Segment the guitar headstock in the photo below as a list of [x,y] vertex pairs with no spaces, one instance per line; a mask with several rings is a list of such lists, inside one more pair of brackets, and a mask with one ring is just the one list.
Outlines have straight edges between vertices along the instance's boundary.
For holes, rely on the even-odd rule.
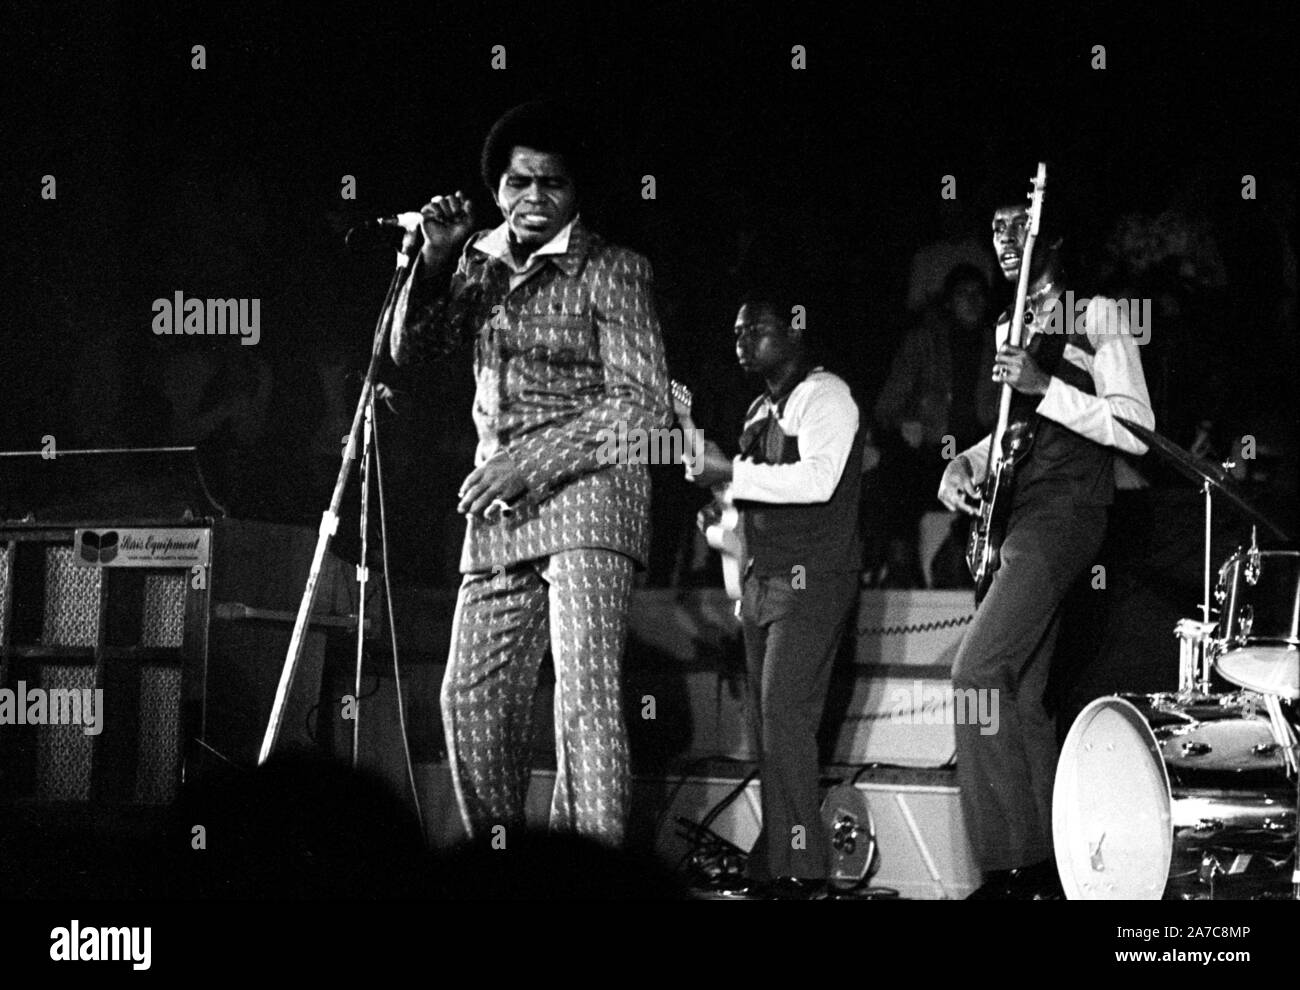
[[675,415],[679,418],[690,418],[693,399],[691,390],[683,383],[673,380],[669,383]]
[[1039,231],[1046,181],[1046,166],[1044,162],[1039,162],[1036,175],[1031,179],[1032,185],[1029,194],[1030,204],[1028,210],[1028,228],[1030,236],[1037,236]]

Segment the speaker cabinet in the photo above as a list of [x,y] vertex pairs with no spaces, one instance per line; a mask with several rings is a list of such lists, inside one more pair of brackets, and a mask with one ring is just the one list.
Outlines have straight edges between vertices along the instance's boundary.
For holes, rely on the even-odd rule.
[[[310,528],[218,519],[131,523],[42,524],[19,522],[0,524],[0,801],[163,805],[174,801],[187,766],[200,757],[251,767],[266,725],[316,539]],[[327,627],[347,635],[351,568],[327,555],[315,617],[346,613],[331,626],[311,625],[279,740],[283,748],[313,747],[307,720],[318,699]],[[182,548],[174,554],[158,545],[168,538]],[[145,548],[129,561],[130,547]]]

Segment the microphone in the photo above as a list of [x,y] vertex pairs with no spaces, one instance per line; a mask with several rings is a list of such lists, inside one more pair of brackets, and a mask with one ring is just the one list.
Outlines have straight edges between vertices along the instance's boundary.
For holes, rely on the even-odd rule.
[[[408,211],[363,221],[347,231],[344,240],[347,245],[351,246],[353,236],[359,233],[373,233],[377,231],[394,230],[404,231],[403,252],[410,252],[416,243],[424,216],[420,211]],[[468,213],[462,212],[457,218],[468,217]]]
[[422,216],[421,212],[415,211],[380,217],[367,221],[360,225],[363,228],[375,229],[380,228],[400,228],[408,233],[412,233],[420,227]]
[[409,252],[416,242],[422,218],[420,212],[404,212],[363,221],[349,229],[344,238],[345,245],[352,247],[355,235],[365,235],[369,238],[380,232],[399,230],[404,231],[403,246],[403,253]]

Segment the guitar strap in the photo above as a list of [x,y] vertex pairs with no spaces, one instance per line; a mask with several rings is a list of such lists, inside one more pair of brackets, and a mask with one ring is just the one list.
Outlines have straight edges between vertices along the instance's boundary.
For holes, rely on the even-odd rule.
[[[1049,376],[1058,376],[1061,370],[1067,335],[1062,332],[1038,332],[1033,334],[1025,350],[1033,357],[1036,364]],[[1042,397],[1013,391],[1011,411],[1011,419],[1036,425],[1037,420],[1036,408]]]
[[[1070,361],[1064,359],[1064,349],[1069,343],[1091,354],[1093,347],[1085,334],[1077,333],[1072,337],[1059,330],[1038,332],[1032,336],[1026,349],[1044,372],[1089,395],[1096,395],[1095,382],[1087,371]],[[1081,439],[1066,427],[1062,427],[1036,413],[1041,397],[1014,393],[1009,423],[1019,426],[1023,446],[1017,461],[1034,461],[1034,450],[1045,442],[1058,451],[1048,459],[1059,457],[1059,443],[1074,443]],[[1024,479],[1025,468],[1016,471],[1011,480],[1012,490]]]
[[740,457],[744,459],[750,459],[759,464],[777,464],[790,463],[798,460],[797,438],[785,437],[779,431],[779,421],[795,388],[814,372],[822,369],[820,365],[805,369],[804,374],[790,384],[780,396],[760,396],[753,405],[768,402],[773,402],[765,419],[745,431],[742,435]]

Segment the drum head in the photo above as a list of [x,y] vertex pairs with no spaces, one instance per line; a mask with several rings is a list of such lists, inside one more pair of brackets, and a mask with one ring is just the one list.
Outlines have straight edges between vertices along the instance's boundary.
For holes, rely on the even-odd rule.
[[1249,645],[1224,652],[1215,662],[1215,669],[1228,681],[1245,688],[1267,694],[1273,694],[1292,701],[1300,699],[1300,652],[1293,646]]
[[1153,900],[1162,898],[1169,876],[1172,852],[1171,797],[1169,780],[1159,745],[1138,707],[1119,697],[1108,697],[1094,700],[1076,718],[1064,744],[1055,777],[1053,800],[1053,833],[1056,859],[1062,885],[1069,899],[1100,899]]

